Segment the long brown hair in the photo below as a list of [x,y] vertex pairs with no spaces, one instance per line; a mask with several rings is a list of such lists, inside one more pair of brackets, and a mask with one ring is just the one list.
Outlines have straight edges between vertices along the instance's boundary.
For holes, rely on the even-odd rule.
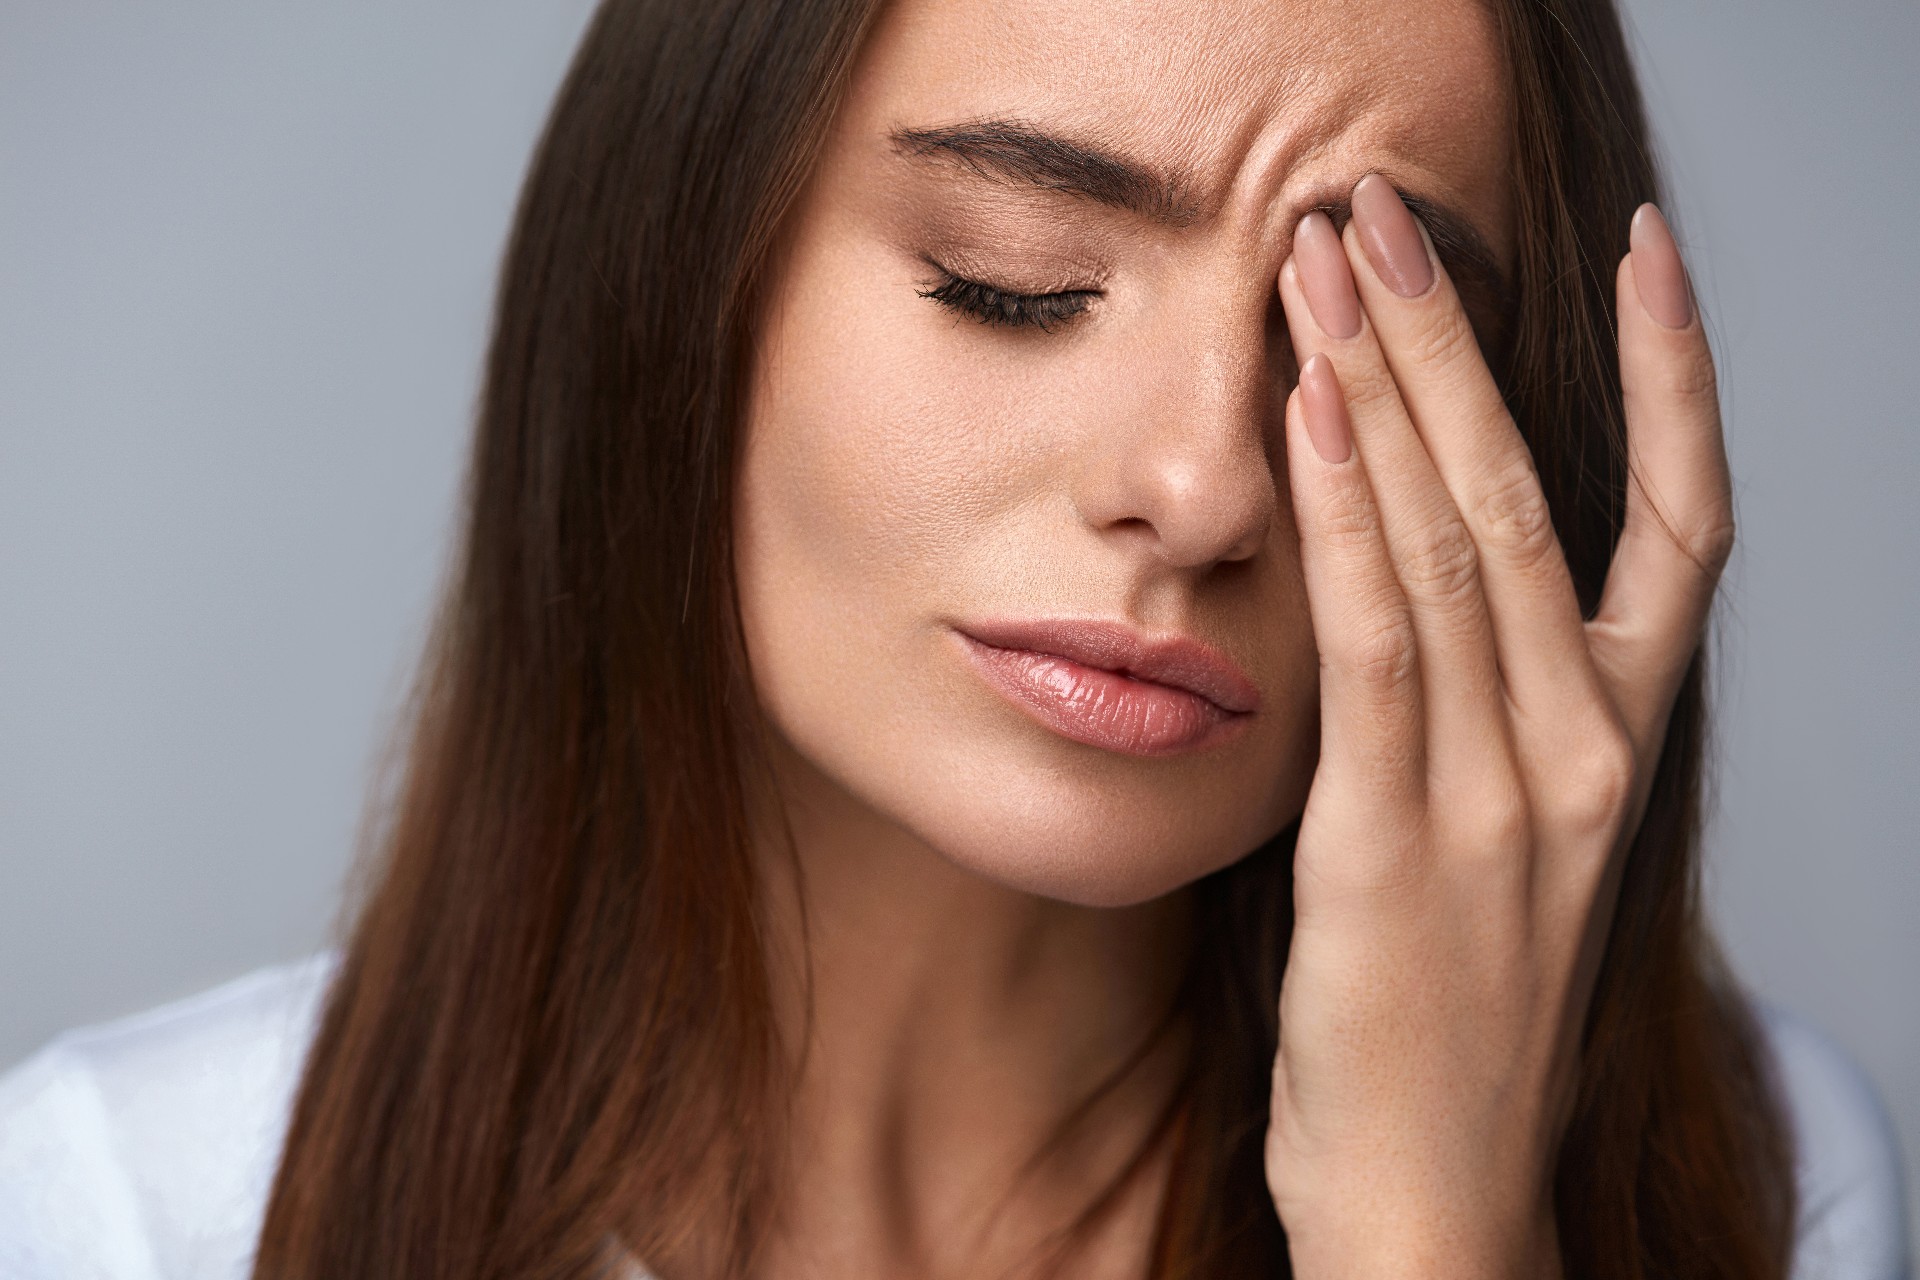
[[[606,1273],[613,1239],[643,1260],[692,1260],[705,1276],[745,1277],[765,1233],[783,1136],[784,1090],[745,815],[752,744],[731,570],[729,489],[758,287],[782,218],[809,170],[877,0],[605,0],[585,36],[532,163],[505,261],[470,473],[464,547],[419,684],[403,772],[307,1063],[262,1231],[255,1275],[266,1280],[584,1277]],[[1787,1142],[1755,1027],[1704,933],[1697,890],[1697,834],[1706,713],[1698,659],[1676,705],[1647,816],[1632,850],[1586,1030],[1578,1101],[1557,1168],[1556,1204],[1567,1275],[1610,1279],[1785,1276],[1794,1205]],[[1513,85],[1519,253],[1499,371],[1537,461],[1579,590],[1592,608],[1621,526],[1627,475],[1612,327],[1613,277],[1633,208],[1658,194],[1638,92],[1611,0],[1497,0]],[[1290,833],[1196,886],[1202,924],[1179,1010],[1197,1046],[1178,1094],[1172,1178],[1159,1223],[1152,1275],[1266,1278],[1288,1274],[1285,1239],[1266,1190],[1261,1149],[1290,912]]]

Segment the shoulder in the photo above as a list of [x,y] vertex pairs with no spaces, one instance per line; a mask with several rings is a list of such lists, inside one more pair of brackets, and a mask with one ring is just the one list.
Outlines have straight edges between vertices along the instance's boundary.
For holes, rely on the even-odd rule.
[[1838,1044],[1806,1019],[1775,1006],[1757,1002],[1756,1010],[1771,1050],[1780,1093],[1788,1111],[1795,1142],[1799,1216],[1793,1280],[1904,1280],[1911,1275],[1902,1170],[1892,1123],[1871,1081]]
[[327,952],[301,962],[260,970],[196,996],[120,1020],[66,1033],[0,1078],[0,1274],[14,1280],[243,1276],[248,1268],[292,1097],[334,957]]
[[[295,1086],[335,957],[327,952],[299,963],[263,969],[199,995],[126,1019],[66,1033],[0,1078],[0,1274],[12,1280],[161,1280],[165,1277],[243,1277],[248,1267]],[[1870,1081],[1834,1042],[1805,1019],[1763,1003],[1759,1012],[1796,1139],[1800,1221],[1793,1280],[1904,1280],[1909,1276],[1902,1172],[1889,1118]]]

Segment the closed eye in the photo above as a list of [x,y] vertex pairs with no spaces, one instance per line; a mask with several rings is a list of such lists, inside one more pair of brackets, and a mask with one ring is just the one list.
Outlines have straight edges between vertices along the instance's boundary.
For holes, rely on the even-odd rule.
[[1086,310],[1090,303],[1101,295],[1098,290],[1068,290],[1040,293],[1020,293],[959,276],[933,263],[942,278],[934,287],[918,291],[919,296],[930,299],[954,312],[967,315],[987,325],[1012,328],[1032,326],[1049,332]]

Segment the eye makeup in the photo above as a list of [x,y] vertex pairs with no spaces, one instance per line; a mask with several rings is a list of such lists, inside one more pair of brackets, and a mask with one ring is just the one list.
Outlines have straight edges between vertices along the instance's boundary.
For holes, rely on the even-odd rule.
[[1095,289],[1071,289],[1034,293],[1020,292],[958,275],[929,258],[928,262],[939,274],[940,279],[931,287],[919,290],[918,294],[955,313],[965,315],[992,327],[1017,328],[1035,327],[1049,333],[1084,312],[1102,293]]
[[1082,316],[1104,295],[1114,250],[1111,228],[1088,224],[1077,205],[1063,209],[1058,197],[1048,200],[1036,194],[944,181],[912,184],[890,204],[883,234],[919,268],[913,287],[917,296],[951,313],[996,329],[1054,333]]

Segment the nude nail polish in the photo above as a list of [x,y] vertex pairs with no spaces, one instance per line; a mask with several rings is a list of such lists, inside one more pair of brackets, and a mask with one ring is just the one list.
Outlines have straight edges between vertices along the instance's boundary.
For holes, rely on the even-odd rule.
[[1393,293],[1406,298],[1420,297],[1432,286],[1435,276],[1421,229],[1391,183],[1375,173],[1362,178],[1352,193],[1353,222],[1376,275]]
[[1315,322],[1328,336],[1338,340],[1354,338],[1361,330],[1361,307],[1344,248],[1329,216],[1316,210],[1302,219],[1293,240],[1293,256],[1301,289]]
[[1630,253],[1632,273],[1642,306],[1657,323],[1673,329],[1687,328],[1693,317],[1693,305],[1686,270],[1666,220],[1655,205],[1648,203],[1640,206],[1630,223]]
[[1335,465],[1343,463],[1352,455],[1353,447],[1351,427],[1343,395],[1331,362],[1324,353],[1315,353],[1301,369],[1298,388],[1304,425],[1313,448],[1325,462]]

